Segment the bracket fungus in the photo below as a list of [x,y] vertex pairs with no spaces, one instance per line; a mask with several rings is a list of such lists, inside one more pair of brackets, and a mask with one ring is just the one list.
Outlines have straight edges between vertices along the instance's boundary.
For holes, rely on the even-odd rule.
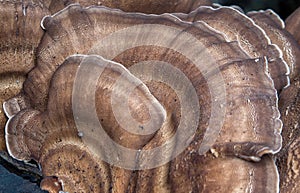
[[288,64],[290,73],[290,79],[292,79],[296,77],[300,72],[300,48],[299,44],[295,41],[294,37],[286,30],[285,29],[285,25],[284,23],[276,13],[271,10],[265,10],[267,11],[262,11],[256,12],[254,11],[247,13],[249,17],[251,17],[266,33],[270,39],[272,43],[276,44],[280,49],[282,52],[284,61]]
[[267,35],[264,30],[259,27],[254,21],[238,10],[232,7],[222,7],[215,8],[202,6],[188,14],[184,14],[180,13],[176,15],[183,19],[191,22],[200,20],[205,22],[212,27],[217,30],[223,33],[228,41],[238,41],[241,46],[246,53],[252,58],[262,57],[266,57],[268,61],[268,65],[270,73],[275,85],[275,87],[279,92],[285,87],[289,85],[289,69],[286,62],[283,60],[281,51],[278,46],[272,43]]
[[[158,1],[143,1],[137,6],[131,6],[141,1],[131,1],[101,1],[101,6],[95,1],[46,1],[47,8],[52,15],[45,16],[41,21],[41,26],[44,31],[33,43],[35,63],[30,72],[25,70],[26,78],[21,91],[13,97],[4,99],[3,107],[8,119],[5,126],[5,140],[8,152],[13,158],[27,162],[34,160],[40,165],[43,175],[41,188],[53,192],[203,192],[279,192],[279,175],[272,155],[279,152],[282,145],[280,113],[278,107],[278,94],[288,92],[289,76],[296,77],[299,72],[299,47],[291,35],[285,31],[282,21],[269,15],[270,11],[245,14],[235,8],[219,6],[215,8],[203,6],[189,12],[200,5],[207,5],[207,1],[166,1],[157,9]],[[159,15],[144,13],[164,13]]]
[[[38,45],[43,34],[43,30],[39,27],[41,19],[46,15],[49,14],[47,6],[41,1],[23,1],[0,1],[0,26],[1,24],[0,33],[0,85],[0,104],[19,93],[20,91],[26,75],[34,66],[35,52]],[[5,124],[7,120],[2,109],[0,109],[0,128],[4,128]],[[4,137],[4,130],[0,130],[0,150],[5,150]]]

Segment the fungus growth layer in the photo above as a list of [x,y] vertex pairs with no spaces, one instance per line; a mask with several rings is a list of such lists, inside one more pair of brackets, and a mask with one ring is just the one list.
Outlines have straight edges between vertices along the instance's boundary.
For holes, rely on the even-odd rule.
[[[0,75],[0,102],[4,104],[0,114],[0,125],[3,129],[1,149],[6,150],[15,159],[27,162],[34,160],[40,165],[44,177],[40,188],[53,192],[240,192],[294,192],[299,183],[298,166],[298,139],[299,61],[300,53],[296,30],[299,19],[292,15],[287,21],[286,28],[284,23],[272,10],[244,13],[236,7],[211,6],[207,1],[161,1],[110,1],[69,1],[65,2],[49,1],[0,1],[0,22],[4,27],[0,29]],[[275,165],[275,158],[280,161]]]

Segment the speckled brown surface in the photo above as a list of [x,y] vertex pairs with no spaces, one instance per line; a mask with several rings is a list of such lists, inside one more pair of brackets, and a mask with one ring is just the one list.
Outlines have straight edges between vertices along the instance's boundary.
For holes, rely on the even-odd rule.
[[[84,8],[77,6],[70,6],[62,12],[53,16],[46,17],[42,24],[46,31],[37,53],[37,65],[29,74],[24,86],[23,97],[30,99],[30,104],[14,116],[9,122],[7,132],[10,153],[18,159],[23,160],[35,159],[42,167],[44,176],[55,176],[63,182],[65,191],[73,191],[77,190],[87,191],[91,188],[98,191],[104,191],[111,186],[114,191],[122,192],[129,188],[133,191],[163,191],[168,192],[207,191],[219,191],[225,186],[224,190],[244,192],[251,187],[258,192],[277,192],[277,174],[274,162],[271,158],[264,158],[260,161],[261,157],[266,154],[279,151],[281,140],[279,135],[281,124],[277,107],[277,96],[273,83],[267,72],[266,60],[262,58],[251,59],[236,42],[227,42],[224,36],[204,23],[199,23],[195,26],[168,15],[157,16],[131,13],[127,14],[123,12],[102,7]],[[211,65],[218,65],[223,77],[226,91],[227,112],[224,118],[224,123],[212,152],[200,156],[196,153],[203,138],[212,108],[210,104],[210,93],[201,71],[181,53],[174,51],[183,44],[175,40],[169,49],[153,45],[138,46],[126,50],[111,58],[128,68],[136,62],[145,61],[164,61],[181,70],[192,83],[198,95],[200,105],[207,110],[202,112],[198,128],[189,146],[181,154],[168,164],[148,171],[133,172],[129,170],[108,166],[93,156],[98,153],[93,153],[94,143],[83,143],[78,135],[72,115],[71,102],[72,92],[76,70],[83,59],[93,56],[72,56],[64,62],[63,60],[74,53],[84,54],[89,53],[98,54],[106,58],[110,58],[109,53],[115,53],[114,46],[107,52],[102,52],[92,38],[96,35],[99,40],[116,32],[139,24],[148,25],[158,24],[188,32],[202,44],[205,51],[197,56],[205,61],[216,60]],[[111,110],[111,105],[105,98],[110,96],[115,75],[107,68],[98,80],[96,96],[96,107],[98,116],[102,121],[104,129],[112,139],[125,146],[145,149],[154,147],[161,142],[161,136],[170,137],[173,129],[177,128],[180,121],[180,104],[178,99],[174,104],[172,89],[164,86],[159,82],[151,82],[145,83],[152,93],[166,109],[170,124],[150,138],[146,136],[135,139],[118,129],[119,125],[114,119]],[[91,173],[84,160],[92,166],[96,165],[102,172]],[[250,183],[248,178],[249,172],[255,169],[255,181]],[[209,76],[210,84],[218,80],[213,70]],[[221,168],[228,173],[226,179],[218,175]],[[235,178],[236,174],[241,178],[233,184],[226,180]],[[238,171],[232,170],[232,165],[238,164],[243,169]],[[100,187],[94,187],[94,180],[103,182]],[[240,158],[259,162],[256,164],[242,160]],[[161,34],[160,38],[167,38],[170,34]],[[120,152],[120,158],[129,156]],[[148,31],[141,31],[142,34],[150,35]],[[125,41],[130,43],[130,33]],[[144,179],[144,183],[139,183],[140,178]],[[214,184],[206,183],[215,180]],[[67,165],[72,162],[76,165]],[[242,125],[244,130],[238,128]],[[257,178],[273,180],[260,180]],[[93,178],[97,174],[101,176]]]
[[43,5],[43,1],[0,1],[0,24],[1,26],[0,31],[0,106],[0,150],[5,150],[4,135],[4,126],[6,121],[7,121],[2,108],[3,101],[7,100],[13,96],[20,92],[23,83],[26,75],[34,65],[35,55],[36,48],[43,34],[43,31],[40,27],[40,21],[48,12],[47,6]]
[[[286,84],[287,71],[283,65],[276,66],[282,58],[279,50],[270,43],[283,44],[278,47],[284,51],[291,50],[287,45],[295,40],[282,38],[288,34],[284,29],[279,18],[271,19],[276,23],[270,24],[267,18],[257,18],[252,15],[261,28],[235,8],[203,8],[204,17],[200,9],[190,15],[180,14],[176,15],[195,23],[186,23],[171,15],[158,16],[123,12],[102,7],[85,9],[77,5],[71,6],[57,14],[45,18],[42,23],[45,33],[40,42],[42,28],[35,28],[42,15],[48,13],[46,7],[50,6],[52,12],[59,10],[71,3],[69,0],[57,5],[54,1],[45,1],[43,5],[38,1],[26,1],[22,3],[12,1],[1,4],[9,14],[3,14],[14,26],[8,31],[12,38],[2,38],[1,57],[5,59],[0,68],[0,102],[6,101],[5,108],[10,120],[6,130],[8,148],[9,152],[14,158],[27,161],[33,159],[41,165],[43,176],[41,187],[54,193],[62,189],[71,192],[239,192],[279,192],[279,178],[273,156],[268,155],[279,151],[281,147],[281,125],[277,103],[277,95]],[[199,125],[185,150],[170,162],[154,169],[135,171],[117,167],[102,160],[99,156],[109,157],[104,146],[99,149],[97,141],[86,141],[85,130],[77,130],[72,109],[73,86],[76,73],[84,58],[96,57],[87,55],[69,56],[74,54],[99,54],[113,64],[111,60],[121,63],[113,65],[130,69],[133,75],[143,80],[143,73],[147,73],[148,67],[137,71],[130,68],[136,63],[162,61],[171,64],[185,74],[194,86],[201,106]],[[205,134],[212,109],[210,103],[213,99],[204,75],[194,62],[176,50],[182,46],[188,51],[187,46],[176,40],[167,48],[155,45],[141,45],[127,49],[111,58],[110,55],[119,44],[138,41],[127,33],[124,43],[121,39],[103,52],[95,40],[104,39],[119,30],[123,30],[139,24],[144,25],[158,24],[175,28],[193,35],[205,47],[197,56],[204,61],[214,60],[213,64],[218,66],[224,80],[227,110],[224,119],[224,123],[214,144],[207,153],[198,155],[198,151]],[[113,116],[110,100],[115,80],[123,73],[113,68],[105,67],[104,72],[96,83],[96,113],[105,130],[112,139],[121,145],[142,151],[148,150],[160,145],[174,134],[182,118],[180,96],[169,86],[161,82],[149,81],[144,84],[150,89],[136,89],[129,102],[132,115],[137,121],[145,122],[149,116],[145,109],[153,104],[147,100],[153,95],[163,106],[166,112],[165,122],[157,133],[140,137],[124,132]],[[283,150],[276,156],[281,180],[281,192],[294,193],[298,187],[300,179],[299,170],[299,87],[298,70],[294,70],[291,79],[291,86],[283,91],[280,97],[280,109],[284,123],[283,132]],[[169,9],[188,12],[194,5],[188,3],[186,10],[177,9],[175,1],[156,9],[156,1],[150,1],[149,7],[144,4],[133,8],[129,4],[136,1],[128,1],[111,5],[109,0],[103,4],[126,10],[142,10],[146,7],[162,13]],[[133,164],[137,165],[145,159],[142,154],[132,155],[120,152],[118,158],[132,157]],[[177,144],[173,144],[167,152],[156,152],[153,156],[160,158],[170,156]],[[38,15],[31,26],[27,25],[27,17],[32,8]],[[242,30],[235,25],[219,25],[242,17]],[[4,126],[6,119],[1,109],[0,116],[0,126]],[[212,81],[216,80],[214,71],[208,73]],[[142,30],[138,31],[147,38],[151,29],[146,32]],[[161,41],[170,35],[161,33],[159,37]],[[287,51],[283,58],[292,62]],[[191,115],[198,110],[190,106]],[[175,85],[180,84],[180,80],[174,77]],[[164,69],[152,72],[153,77]],[[87,116],[92,109],[85,109]],[[260,38],[259,44],[255,42],[256,37]],[[97,131],[93,137],[100,137]],[[85,3],[100,4],[95,1]],[[293,56],[299,52],[291,51]],[[18,46],[12,50],[12,44]],[[18,97],[9,100],[13,95]],[[293,65],[298,69],[296,61]],[[0,147],[5,148],[3,142]],[[8,32],[0,30],[4,34]]]

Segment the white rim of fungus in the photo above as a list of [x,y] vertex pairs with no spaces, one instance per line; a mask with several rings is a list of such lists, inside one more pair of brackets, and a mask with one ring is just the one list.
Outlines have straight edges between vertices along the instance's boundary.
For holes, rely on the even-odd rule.
[[285,26],[285,23],[284,22],[278,14],[271,9],[265,9],[267,10],[252,11],[247,12],[247,14],[257,13],[261,13],[270,12],[277,18],[280,23],[280,25],[284,30]]
[[280,118],[281,116],[281,115],[278,109],[279,109],[278,106],[279,97],[277,91],[274,86],[274,82],[272,78],[271,77],[270,73],[268,73],[268,61],[266,57],[264,57],[266,68],[267,70],[264,72],[268,78],[272,83],[274,90],[276,93],[275,97],[276,103],[275,101],[276,107],[275,105],[277,116],[276,118],[275,116],[275,121],[279,121],[280,123],[280,128],[278,128],[278,132],[277,133],[275,129],[274,131],[274,135],[279,137],[280,142],[276,144],[280,144],[280,146],[276,149],[278,150],[272,150],[267,152],[269,152],[273,154],[274,154],[278,153],[281,149],[282,145],[282,138],[281,134],[283,126],[283,124]]
[[9,143],[8,136],[8,125],[9,125],[11,121],[14,116],[10,117],[12,118],[9,118],[5,125],[5,139],[7,150],[10,156],[17,160],[22,161],[24,160],[21,160],[15,157],[11,150],[8,141]]

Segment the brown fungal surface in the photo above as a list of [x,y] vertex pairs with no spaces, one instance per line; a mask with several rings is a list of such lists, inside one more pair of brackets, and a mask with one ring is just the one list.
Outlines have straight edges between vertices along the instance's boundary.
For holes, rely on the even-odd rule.
[[288,78],[289,71],[288,67],[285,61],[283,60],[281,50],[277,46],[272,43],[267,35],[263,29],[262,29],[248,17],[244,14],[238,10],[232,7],[221,6],[217,8],[202,6],[188,14],[184,14],[180,13],[176,14],[176,15],[184,20],[193,22],[194,21],[205,21],[208,25],[221,32],[224,33],[228,41],[238,41],[241,46],[246,53],[252,58],[263,57],[267,57],[269,70],[274,83],[277,90],[279,92],[285,87],[289,84],[289,76]]
[[171,13],[176,12],[188,13],[201,5],[211,5],[211,2],[208,0],[171,0],[167,1],[155,0],[149,0],[145,1],[141,0],[128,0],[124,1],[106,0],[100,0],[102,1],[94,0],[71,0],[57,1],[53,0],[50,4],[49,9],[52,13],[59,11],[71,4],[78,3],[81,5],[86,7],[91,5],[104,6],[112,8],[120,9],[127,12],[139,12],[153,14]]
[[[0,128],[5,128],[4,127],[7,120],[2,109],[2,103],[20,92],[23,83],[25,79],[25,76],[34,65],[35,53],[37,47],[43,34],[43,31],[40,27],[40,22],[43,16],[48,14],[47,8],[42,1],[0,1],[0,23],[1,27],[0,32],[0,85],[0,102],[1,106],[0,111]],[[4,131],[5,130],[1,129],[0,134],[0,150],[5,150]]]
[[[283,91],[280,96],[279,107],[284,125],[282,133],[283,139],[283,145],[282,149],[277,156],[277,163],[279,170],[280,176],[280,180],[281,192],[294,192],[298,191],[300,179],[299,174],[299,130],[300,110],[299,101],[300,97],[299,93],[300,89],[299,72],[291,79],[291,86],[284,90]],[[299,23],[299,17],[297,20],[294,16],[293,23]],[[291,24],[287,22],[287,30],[290,30]],[[299,63],[298,61],[295,67],[299,69]],[[289,18],[293,18],[293,17],[297,11],[289,17]],[[295,33],[295,39],[297,36]],[[295,55],[299,57],[299,54]],[[292,30],[290,32],[294,33]],[[293,20],[289,20],[290,22]]]
[[[197,30],[201,30],[207,34],[196,36],[203,45],[207,47],[213,57],[208,59],[214,58],[222,64],[230,63],[233,61],[248,59],[247,55],[240,49],[236,43],[227,44],[225,39],[217,40],[224,37],[210,29],[204,24],[199,22],[197,26],[191,26],[187,23],[174,20],[168,16],[161,18],[157,16],[148,16],[140,14],[127,14],[117,11],[110,10],[106,8],[95,8],[83,9],[78,6],[71,6],[68,10],[52,17],[48,17],[44,19],[43,24],[47,31],[39,48],[37,67],[29,74],[29,77],[24,86],[26,93],[32,101],[32,105],[39,109],[43,109],[47,100],[46,95],[50,79],[58,65],[62,63],[62,59],[74,53],[95,53],[109,59],[113,59],[128,68],[133,61],[138,62],[143,60],[138,58],[148,57],[148,61],[151,55],[150,48],[153,46],[147,46],[149,51],[147,55],[143,56],[144,51],[140,51],[131,45],[132,48],[118,56],[113,56],[112,53],[117,51],[118,47],[112,47],[110,52],[98,46],[103,42],[96,42],[91,41],[95,33],[100,40],[107,41],[115,41],[113,40],[107,40],[106,36],[110,38],[111,34],[126,27],[134,26],[142,23],[144,28],[148,24],[158,24],[173,27],[173,26],[193,34]],[[266,78],[260,80],[270,87],[270,95],[274,94],[272,90],[272,82],[266,73],[265,65],[263,59],[256,59],[248,62],[251,63],[257,63],[258,68],[265,69],[260,71],[252,71],[253,76],[259,76],[258,73],[263,73]],[[154,44],[153,55],[153,60],[157,60],[160,51],[166,58],[167,62],[174,63],[172,59],[167,57],[172,52],[165,48],[161,52]],[[77,19],[75,25],[79,23],[78,32],[68,28],[69,20],[74,17]],[[52,72],[48,70],[42,75],[46,80],[44,85],[36,81],[36,77],[40,77],[42,71],[47,65]],[[208,33],[212,33],[211,37],[214,42],[212,47],[207,40]],[[245,73],[252,67],[245,62],[243,65]],[[54,50],[61,50],[62,43],[68,47],[64,52],[59,52]],[[107,28],[110,31],[105,31],[98,26],[108,25]],[[86,17],[78,18],[76,17],[78,12]],[[106,20],[109,19],[116,22],[107,24]],[[217,53],[223,47],[226,53]],[[80,36],[81,29],[85,32],[85,36]],[[151,32],[141,32],[141,34],[150,35]],[[39,95],[34,93],[35,89],[42,93]],[[269,106],[276,106],[276,100]],[[274,119],[278,118],[274,110],[274,115]],[[245,100],[247,101],[247,95],[244,93]],[[251,78],[244,77],[247,81]],[[85,26],[84,30],[79,26]],[[170,34],[166,34],[165,37],[170,36]],[[77,22],[80,18],[82,22]],[[253,82],[253,87],[257,84]],[[172,47],[173,45],[166,45]],[[120,25],[121,21],[123,25]],[[202,38],[203,36],[207,39]],[[109,27],[111,25],[114,27]]]
[[62,191],[62,186],[58,179],[55,177],[47,177],[43,179],[40,186],[42,188],[40,189],[46,190],[50,193],[55,193],[60,191],[61,189]]
[[[213,28],[205,22],[198,20],[192,23],[183,21],[169,14],[159,15],[150,15],[124,12],[103,7],[82,8],[78,5],[72,5],[57,14],[43,18],[42,25],[46,33],[38,46],[36,67],[29,73],[24,85],[23,91],[19,97],[28,99],[28,103],[23,107],[9,100],[4,106],[10,118],[6,125],[6,137],[9,153],[15,158],[26,161],[33,159],[40,164],[45,178],[52,177],[57,180],[45,180],[42,187],[48,190],[55,189],[59,181],[64,191],[75,192],[212,192],[278,192],[278,174],[272,158],[264,155],[278,152],[281,147],[281,123],[277,106],[277,97],[273,82],[268,72],[267,59],[260,57],[259,52],[252,56],[235,39],[230,40],[222,30]],[[133,126],[143,130],[145,123],[152,117],[149,109],[153,109],[158,121],[153,127],[159,127],[158,131],[141,136],[128,132],[119,120],[113,108],[122,107],[122,103],[129,103],[129,112],[121,113],[121,118],[130,115],[139,124]],[[98,130],[94,131],[88,127],[95,124],[92,116],[93,108],[87,108],[90,97],[94,97],[94,108],[99,122],[110,138],[117,143],[112,147],[97,138],[103,137]],[[126,81],[120,81],[126,85],[139,83],[126,99],[126,89],[113,89],[124,74]],[[85,83],[78,89],[83,98],[75,103],[74,96],[78,80]],[[78,121],[84,127],[78,127],[77,114],[73,107],[77,105],[85,117]],[[117,150],[117,144],[134,150],[133,154]],[[115,104],[110,102],[114,96],[115,91],[121,100]],[[77,73],[86,65],[88,70],[81,77]],[[188,147],[178,152],[181,142]],[[98,64],[103,66],[103,62],[109,63],[97,72]],[[84,92],[86,88],[95,88],[95,92]],[[154,152],[150,150],[160,146],[166,147]],[[172,161],[159,163],[161,158]],[[119,155],[111,154],[109,150],[115,150]],[[121,163],[117,160],[128,160]],[[94,69],[90,64],[96,64]],[[169,144],[164,146],[169,139]],[[225,177],[219,174],[224,173]]]
[[5,141],[4,137],[5,135],[4,130],[5,124],[7,120],[3,109],[2,108],[2,102],[3,104],[4,100],[7,100],[13,96],[14,96],[20,92],[22,88],[22,83],[23,83],[25,79],[24,75],[19,75],[19,73],[12,73],[14,74],[8,73],[10,74],[1,74],[0,83],[1,81],[0,88],[0,92],[1,96],[0,101],[1,105],[0,112],[0,125],[2,129],[1,128],[0,135],[0,148],[1,150],[5,150],[6,149],[5,145]]
[[[13,72],[26,73],[34,66],[35,50],[40,41],[44,31],[40,27],[40,22],[43,17],[48,14],[47,7],[40,1],[26,1],[22,2],[18,1],[0,1],[1,17],[1,27],[0,31],[1,59],[1,73],[11,73]],[[15,65],[19,65],[17,69]]]
[[290,78],[292,79],[299,74],[300,70],[300,47],[299,45],[291,34],[285,29],[285,25],[284,23],[276,13],[271,10],[265,10],[267,11],[263,11],[255,12],[255,11],[247,13],[255,22],[257,24],[261,27],[262,27],[270,39],[272,43],[276,44],[279,47],[283,54],[283,59],[285,60],[289,67],[290,71]]

